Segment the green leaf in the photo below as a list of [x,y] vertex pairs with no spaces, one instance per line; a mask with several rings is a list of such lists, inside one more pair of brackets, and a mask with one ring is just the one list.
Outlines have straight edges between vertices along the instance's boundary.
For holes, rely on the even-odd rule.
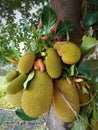
[[44,6],[41,17],[42,22],[45,30],[45,34],[51,33],[50,32],[50,31],[53,27],[56,22],[57,18],[56,14],[52,8],[53,7],[49,4],[45,6]]
[[85,17],[84,16],[83,22],[82,22],[84,26],[91,26],[96,23],[98,22],[98,10],[97,9],[95,10],[89,11]]
[[92,4],[96,4],[94,5],[98,4],[98,0],[88,0],[86,1]]
[[13,47],[9,46],[9,47],[6,51],[7,55],[9,55],[13,57],[14,58],[15,58],[19,59],[20,57],[20,52],[16,49]]
[[85,76],[90,80],[94,82],[98,82],[98,60],[87,60],[83,62],[78,66],[78,69],[79,73],[84,75]]
[[69,33],[73,31],[75,28],[75,24],[70,23],[70,22],[65,21],[61,23],[58,27],[55,35],[54,34],[54,38],[55,38],[63,34]]
[[[70,130],[87,130],[88,124],[88,120],[87,113],[84,111],[83,110],[80,114],[81,118],[78,119],[73,122],[74,123],[74,127]],[[85,121],[84,122],[84,120],[85,120]],[[86,122],[87,122],[87,123],[86,124]]]
[[31,81],[35,74],[34,71],[31,71],[29,75],[28,76],[27,80],[25,81],[23,85],[25,90],[26,90],[28,86],[30,81]]
[[37,117],[33,118],[28,116],[24,113],[23,109],[17,109],[15,112],[17,116],[23,120],[28,121],[35,120],[39,119]]
[[96,45],[97,41],[95,37],[88,36],[84,35],[82,39],[82,43],[80,47],[82,53],[85,53],[90,49]]
[[98,110],[95,108],[93,111],[93,117],[92,118],[97,121],[98,121]]
[[86,87],[82,87],[83,93],[89,94],[89,93]]

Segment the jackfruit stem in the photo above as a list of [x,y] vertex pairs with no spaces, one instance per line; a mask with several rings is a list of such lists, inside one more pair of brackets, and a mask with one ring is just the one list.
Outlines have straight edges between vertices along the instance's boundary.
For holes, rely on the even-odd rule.
[[70,38],[68,31],[66,29],[66,40],[67,42],[71,39]]
[[45,66],[42,60],[43,59],[39,59],[35,61],[34,64],[34,70],[39,70],[43,72],[45,71]]

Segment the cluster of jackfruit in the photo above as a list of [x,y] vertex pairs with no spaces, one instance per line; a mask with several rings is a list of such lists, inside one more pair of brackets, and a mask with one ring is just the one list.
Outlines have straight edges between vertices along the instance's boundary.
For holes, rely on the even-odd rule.
[[[62,121],[67,122],[72,122],[75,118],[76,117],[74,113],[79,113],[80,108],[79,103],[80,105],[80,96],[78,91],[76,85],[72,79],[71,78],[69,83],[68,80],[62,76],[63,64],[63,63],[68,64],[74,64],[78,62],[80,58],[81,54],[80,50],[75,44],[68,42],[70,43],[62,42],[57,42],[52,49],[51,47],[46,50],[46,56],[43,61],[41,59],[42,63],[37,62],[36,56],[34,52],[33,51],[29,51],[28,53],[21,57],[19,61],[17,66],[17,70],[14,70],[11,72],[6,76],[7,84],[7,95],[9,100],[12,104],[13,106],[17,107],[21,107],[28,116],[33,117],[38,117],[45,113],[49,108],[52,104],[53,105],[55,113]],[[27,79],[29,74],[34,69],[35,73],[34,77],[30,80],[29,85],[25,91],[24,88],[24,83]],[[41,67],[44,67],[44,69],[41,69]]]

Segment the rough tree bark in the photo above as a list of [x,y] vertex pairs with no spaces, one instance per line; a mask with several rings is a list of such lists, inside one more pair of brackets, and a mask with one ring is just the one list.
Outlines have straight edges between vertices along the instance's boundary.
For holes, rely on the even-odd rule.
[[[51,4],[52,4],[55,11],[59,19],[60,17],[63,20],[69,21],[70,22],[76,24],[76,28],[74,32],[71,35],[71,41],[75,42],[78,45],[80,45],[81,41],[80,42],[82,35],[82,30],[83,32],[80,22],[82,17],[81,12],[81,6],[82,0],[50,0]],[[53,108],[54,107],[51,107],[49,117],[49,130],[66,130],[64,122],[63,122],[60,120],[58,118],[55,114]]]
[[71,35],[71,40],[77,44],[78,45],[80,45],[82,32],[83,31],[81,26],[81,22],[80,24],[82,16],[81,13],[81,8],[82,0],[50,0],[51,3],[59,19],[60,18],[63,20],[65,20],[75,24],[76,25],[76,29],[75,30]]

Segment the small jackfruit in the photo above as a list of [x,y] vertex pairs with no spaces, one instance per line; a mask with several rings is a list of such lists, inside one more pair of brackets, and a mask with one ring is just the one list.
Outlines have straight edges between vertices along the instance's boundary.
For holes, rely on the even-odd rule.
[[47,54],[45,61],[46,59],[46,67],[47,73],[48,73],[50,77],[55,78],[57,78],[61,75],[62,71],[62,64],[61,60],[56,51],[54,48],[48,48],[46,52]]
[[7,93],[7,96],[8,100],[10,103],[11,105],[12,103],[13,107],[21,107],[21,102],[23,93],[23,89],[21,90],[15,94],[12,95],[12,94]]
[[[79,113],[80,108],[79,105],[79,97],[78,92],[74,83],[73,84],[72,80],[70,85],[66,79],[62,79],[62,78],[58,80],[55,80],[54,83],[54,87],[53,100],[53,104],[54,110],[59,119],[60,119],[65,122],[71,122],[75,119],[75,115],[74,114],[68,105],[63,98],[63,97],[64,96],[67,100],[73,109],[74,111],[75,109],[76,113]],[[62,97],[61,94],[60,95],[61,92],[62,94],[63,95]]]
[[26,74],[22,74],[20,75],[16,78],[10,82],[8,84],[7,89],[7,93],[12,94],[14,94],[18,92],[22,89],[23,89],[23,84],[27,78],[27,75]]
[[27,73],[32,69],[35,58],[35,55],[33,51],[29,51],[28,53],[21,57],[20,61],[19,59],[18,68],[19,72],[23,74]]
[[93,120],[95,119],[91,118],[91,124],[94,130],[98,130],[98,120]]
[[52,80],[49,75],[48,75],[46,71],[45,72],[37,71],[35,73],[35,77],[31,80],[30,85],[29,85],[27,90],[24,91],[22,99],[22,107],[24,111],[28,116],[33,117],[38,117],[45,113],[49,108],[51,104],[52,97],[53,91],[53,84]]
[[11,82],[12,80],[18,76],[18,71],[14,70],[13,70],[7,74],[6,79],[7,82]]
[[78,46],[75,44],[71,42],[66,42],[60,47],[59,52],[59,53],[63,62],[66,64],[73,64],[77,63],[80,59],[81,55],[81,52]]
[[[80,101],[81,106],[83,103],[84,104],[88,103],[90,99],[89,94],[83,93],[83,91],[81,87],[79,90],[78,88],[78,90]],[[85,105],[83,105],[83,106],[84,106]]]

